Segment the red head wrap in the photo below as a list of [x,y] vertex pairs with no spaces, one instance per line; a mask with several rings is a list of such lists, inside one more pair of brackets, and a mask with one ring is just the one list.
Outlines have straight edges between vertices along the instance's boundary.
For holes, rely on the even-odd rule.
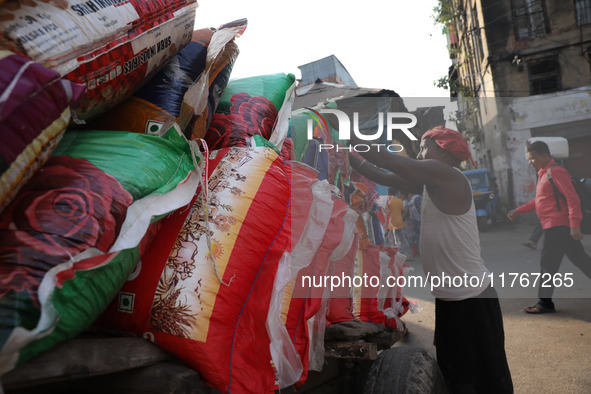
[[434,140],[440,147],[453,155],[453,156],[462,161],[471,159],[471,154],[464,138],[460,133],[454,130],[446,128],[442,126],[438,126],[424,133],[421,139],[430,138]]

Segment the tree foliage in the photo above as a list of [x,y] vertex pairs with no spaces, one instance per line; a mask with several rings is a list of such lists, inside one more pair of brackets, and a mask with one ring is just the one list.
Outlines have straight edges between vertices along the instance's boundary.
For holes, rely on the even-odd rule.
[[437,5],[433,9],[433,13],[434,13],[433,17],[436,24],[442,24],[445,28],[452,22],[455,17],[456,13],[453,3],[453,0],[438,0]]

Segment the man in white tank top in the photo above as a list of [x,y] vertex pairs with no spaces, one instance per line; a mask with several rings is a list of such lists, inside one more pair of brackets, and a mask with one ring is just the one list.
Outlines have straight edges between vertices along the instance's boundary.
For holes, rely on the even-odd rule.
[[[362,154],[364,160],[350,154],[350,162],[353,168],[369,179],[381,184],[414,193],[422,193],[420,253],[425,275],[443,284],[433,289],[433,294],[436,298],[436,316],[435,341],[438,363],[452,392],[481,393],[512,393],[513,388],[504,348],[504,332],[501,311],[496,291],[490,285],[490,273],[485,266],[480,254],[480,244],[471,187],[467,179],[459,169],[461,162],[471,157],[467,144],[460,133],[440,126],[428,131],[423,135],[417,160],[375,149]],[[354,136],[351,140],[351,146],[362,142]],[[468,279],[475,276],[479,281]]]

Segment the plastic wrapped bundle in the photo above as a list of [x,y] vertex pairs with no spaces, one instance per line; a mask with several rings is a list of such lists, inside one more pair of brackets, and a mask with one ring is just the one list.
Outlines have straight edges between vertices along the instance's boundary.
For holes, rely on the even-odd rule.
[[234,80],[230,81],[218,105],[216,112],[213,116],[211,124],[205,136],[205,140],[211,150],[234,146],[248,146],[250,137],[258,135],[272,142],[277,148],[281,149],[288,130],[288,120],[291,113],[291,105],[295,83],[295,76],[291,74],[274,74]]
[[[381,324],[385,324],[386,318],[382,311],[378,310],[378,288],[371,286],[354,287],[353,294],[353,313],[356,318],[363,321]],[[389,261],[389,257],[386,252],[381,252],[381,247],[370,245],[365,248],[358,251],[355,267],[355,276],[371,278],[380,277],[380,272],[383,265],[388,265]]]
[[351,182],[352,189],[349,195],[351,208],[355,210],[359,214],[356,225],[358,230],[359,244],[360,249],[364,249],[370,245],[370,240],[367,228],[364,221],[364,213],[367,211],[369,202],[368,200],[372,193],[372,189],[367,186],[367,184],[359,182]]
[[406,274],[408,267],[404,266],[404,258],[394,249],[371,245],[358,252],[354,271],[356,276],[361,277],[375,278],[375,285],[353,289],[353,316],[361,321],[382,324],[390,329],[403,329],[399,319],[408,309],[408,301],[402,297],[402,289],[395,285],[399,277]]
[[352,211],[342,199],[332,197],[333,205],[328,223],[321,242],[308,265],[300,268],[296,273],[292,286],[287,288],[285,294],[289,294],[289,301],[283,311],[286,328],[300,356],[303,366],[303,373],[299,380],[302,384],[307,377],[309,369],[320,370],[323,364],[324,348],[324,329],[326,325],[325,315],[327,311],[330,288],[323,285],[323,278],[330,274],[332,263],[344,257],[351,247],[354,239],[354,224],[357,215]]
[[[378,295],[378,309],[384,312],[387,319],[385,324],[392,329],[403,330],[404,326],[399,319],[410,310],[415,314],[419,307],[417,301],[411,302],[403,296],[403,287],[399,286],[397,282],[393,285],[385,288],[385,294]],[[394,258],[390,259],[389,270],[385,273],[396,278],[406,277],[408,273],[414,269],[405,263],[406,257],[396,250],[392,252],[393,249],[387,248],[394,254]],[[404,284],[403,280],[401,283]]]
[[169,230],[159,234],[143,262],[142,269],[137,276],[125,283],[120,294],[133,294],[134,305],[131,311],[121,311],[114,302],[96,324],[101,327],[145,336],[175,355],[197,371],[218,390],[226,392],[271,392],[277,388],[278,383],[270,349],[270,340],[266,325],[273,285],[279,262],[289,242],[290,213],[289,170],[275,151],[267,147],[233,148],[215,151],[211,154],[207,165],[214,169],[208,181],[207,204],[197,198],[189,212],[183,212],[184,216],[175,215],[175,224],[165,227]]
[[[0,216],[0,324],[0,372],[4,373],[20,363],[66,339],[73,337],[88,327],[100,314],[117,293],[138,262],[161,217],[188,203],[194,195],[200,178],[196,148],[191,146],[177,128],[172,128],[163,138],[120,132],[93,131],[67,132],[51,157],[23,188]],[[123,307],[129,299],[123,297],[120,301]]]
[[[182,128],[191,139],[204,138],[213,118],[214,113],[228,84],[230,74],[239,51],[233,40],[241,35],[246,28],[246,20],[242,19],[224,25],[217,31],[209,46],[205,70],[200,79],[188,90],[183,99],[179,121]],[[200,39],[194,32],[194,40]]]
[[88,127],[109,130],[124,130],[153,135],[157,135],[175,123],[181,123],[185,136],[189,139],[202,138],[205,134],[217,105],[228,82],[231,71],[239,52],[234,39],[245,29],[245,21],[238,25],[222,26],[219,30],[201,29],[193,32],[191,42],[176,55],[152,78],[130,98],[110,111],[106,115],[89,122]]
[[[346,143],[338,139],[338,132],[324,118],[318,111],[310,108],[303,108],[293,112],[290,122],[289,132],[293,145],[294,158],[311,166],[319,172],[319,179],[327,179],[329,183],[337,186],[339,190],[343,193],[345,184],[348,184],[350,176],[350,168],[348,160],[348,152],[344,147]],[[308,140],[308,122],[312,121],[312,138]],[[321,144],[326,144],[338,147],[334,149],[320,149]],[[331,107],[335,107],[335,103],[331,103]]]
[[176,53],[189,43],[193,28],[197,4],[195,0],[153,1],[142,0],[87,2],[68,0],[53,2],[32,0],[28,1],[9,1],[0,5],[0,46],[32,59],[55,70],[67,79],[87,86],[87,92],[76,111],[79,118],[87,119],[103,113],[129,97]]
[[[329,301],[327,316],[327,322],[332,324],[354,320],[352,296],[353,286],[343,285],[331,293],[331,297]],[[342,258],[334,262],[332,272],[332,276],[343,278],[353,278],[357,253],[359,247],[357,234],[355,234],[355,239],[346,255]]]
[[[334,277],[335,268],[335,264],[350,255],[357,247],[355,232],[355,223],[358,215],[351,209],[347,206],[345,201],[341,198],[333,197],[335,201],[335,206],[329,226],[330,229],[325,236],[321,245],[320,252],[326,246],[330,252],[328,269],[327,273],[329,277]],[[341,291],[347,292],[346,285],[343,283],[335,289],[334,294],[328,286],[325,286],[323,295],[322,306],[318,313],[313,317],[314,321],[310,335],[310,370],[321,371],[324,364],[324,339],[330,298],[334,295],[335,297],[339,296]],[[337,243],[331,245],[328,241],[330,239],[329,235],[332,235]]]
[[39,167],[43,165],[59,141],[70,119],[71,114],[70,109],[83,92],[83,87],[61,79],[58,73],[8,51],[0,51],[0,123],[0,134],[2,141],[0,148],[0,212],[4,209],[20,189]]
[[[301,358],[305,353],[305,347],[299,346],[302,342],[295,340],[294,332],[288,332],[285,323],[288,317],[288,313],[294,290],[297,285],[295,281],[299,271],[311,264],[323,239],[327,228],[334,203],[331,197],[330,185],[324,181],[318,181],[316,171],[307,165],[297,162],[288,162],[291,171],[291,242],[280,261],[277,274],[273,286],[273,293],[267,321],[267,327],[271,340],[271,351],[277,372],[279,387],[283,388],[293,384],[300,380],[305,365],[307,374],[308,358]],[[307,331],[301,330],[295,334],[301,336],[307,335]],[[298,341],[298,348],[293,344]]]

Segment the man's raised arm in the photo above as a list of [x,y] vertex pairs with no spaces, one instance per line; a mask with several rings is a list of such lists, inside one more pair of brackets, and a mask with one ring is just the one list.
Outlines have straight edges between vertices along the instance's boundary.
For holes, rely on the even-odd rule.
[[362,159],[357,156],[350,154],[349,159],[352,168],[368,179],[382,185],[393,187],[399,190],[416,194],[422,193],[423,185],[412,181],[388,171],[386,171],[381,168],[377,167],[365,159]]
[[[368,152],[358,152],[362,157],[379,167],[387,170],[393,173],[409,184],[419,185],[419,189],[423,190],[420,185],[444,186],[452,179],[457,178],[457,172],[447,165],[437,160],[419,160],[413,159],[400,155],[391,153],[383,149],[379,149],[375,146],[371,146]],[[356,136],[352,136],[350,143],[354,145],[361,142]],[[367,176],[368,178],[380,183],[380,182]],[[400,183],[399,179],[395,178],[396,182]]]

